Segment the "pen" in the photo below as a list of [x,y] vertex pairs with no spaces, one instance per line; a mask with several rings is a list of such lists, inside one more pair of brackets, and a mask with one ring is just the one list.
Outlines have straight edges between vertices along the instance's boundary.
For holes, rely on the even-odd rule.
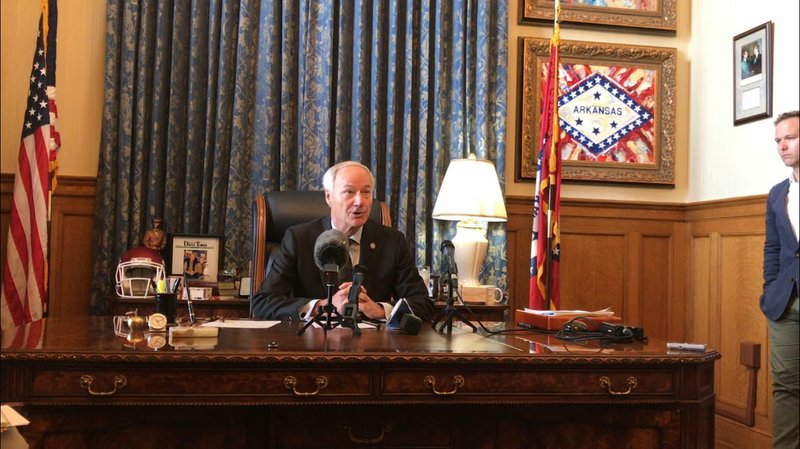
[[196,319],[191,299],[191,295],[188,281],[185,272],[183,277],[184,281],[184,289],[186,292],[187,307],[189,316],[190,323],[195,326],[196,322]]

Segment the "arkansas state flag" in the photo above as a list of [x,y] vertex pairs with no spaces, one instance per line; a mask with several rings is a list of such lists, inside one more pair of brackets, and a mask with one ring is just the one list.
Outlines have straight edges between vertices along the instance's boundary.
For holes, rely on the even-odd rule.
[[532,233],[529,308],[537,310],[559,309],[559,273],[560,229],[559,220],[562,157],[557,148],[560,132],[558,110],[559,36],[558,22],[556,19],[553,36],[551,40],[546,82],[542,95],[542,110],[539,135],[543,136],[539,153],[534,206]]

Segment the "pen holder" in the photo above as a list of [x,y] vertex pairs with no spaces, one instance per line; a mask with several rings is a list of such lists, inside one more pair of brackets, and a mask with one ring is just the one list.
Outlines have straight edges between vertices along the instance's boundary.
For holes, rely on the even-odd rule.
[[175,323],[176,317],[176,313],[177,293],[157,293],[155,298],[156,300],[156,311],[166,316],[169,323]]

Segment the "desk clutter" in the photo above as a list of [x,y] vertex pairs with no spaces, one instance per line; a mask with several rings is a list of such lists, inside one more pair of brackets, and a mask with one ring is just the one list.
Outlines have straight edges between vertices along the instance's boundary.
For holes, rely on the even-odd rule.
[[[183,325],[168,320],[166,316],[159,312],[155,312],[147,316],[138,314],[138,308],[123,315],[112,316],[112,320],[115,335],[125,339],[125,346],[132,349],[138,349],[139,344],[145,344],[147,348],[157,351],[168,344],[176,349],[212,349],[216,348],[219,327],[206,327],[198,323]],[[167,333],[168,339],[164,338]]]
[[597,311],[565,310],[554,311],[525,309],[515,311],[515,319],[520,327],[536,330],[555,332],[556,338],[571,341],[584,341],[593,340],[626,343],[649,340],[644,333],[644,328],[623,324],[622,318],[615,315],[609,308]]
[[540,311],[528,309],[515,310],[515,322],[529,325],[537,329],[549,331],[556,331],[562,329],[566,323],[578,317],[587,317],[592,320],[586,322],[587,330],[594,331],[598,330],[600,322],[618,323],[622,323],[622,318],[614,315],[614,313],[607,309],[592,312],[588,311],[567,310],[551,311]]

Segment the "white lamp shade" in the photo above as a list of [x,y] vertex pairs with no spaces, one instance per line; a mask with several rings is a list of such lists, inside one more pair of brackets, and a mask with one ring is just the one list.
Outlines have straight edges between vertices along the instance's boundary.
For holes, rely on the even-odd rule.
[[475,286],[480,284],[478,277],[488,248],[488,242],[485,236],[485,222],[507,222],[507,214],[494,164],[485,160],[477,160],[473,154],[467,159],[457,159],[451,161],[445,174],[432,214],[433,219],[458,221],[457,232],[453,240],[455,261],[458,268],[458,277],[460,285]]
[[456,159],[451,161],[445,174],[432,214],[433,219],[458,221],[469,220],[488,222],[507,222],[507,214],[494,164],[486,160],[477,160],[472,153],[469,159]]

